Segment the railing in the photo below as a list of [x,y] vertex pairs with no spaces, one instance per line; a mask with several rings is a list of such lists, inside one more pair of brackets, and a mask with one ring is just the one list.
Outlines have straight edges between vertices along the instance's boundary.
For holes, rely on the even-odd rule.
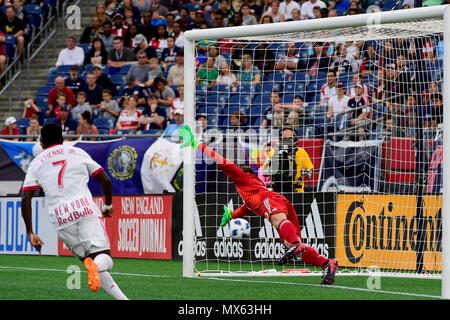
[[11,62],[0,77],[0,81],[5,82],[5,86],[0,90],[0,97],[8,90],[8,112],[11,112],[13,95],[15,95],[18,93],[12,91],[12,87],[15,80],[19,77],[19,91],[18,89],[19,100],[23,99],[22,98],[22,66],[20,61],[20,57],[15,57],[12,63]]
[[[125,138],[157,138],[162,137],[162,133],[148,134],[144,134],[137,133],[133,134],[119,134],[121,135],[115,134],[63,134],[64,139],[69,139],[85,141],[92,138],[101,139],[115,140]],[[39,137],[38,135],[0,135],[0,139],[10,140],[13,139],[17,139],[21,140],[30,138],[37,141]]]

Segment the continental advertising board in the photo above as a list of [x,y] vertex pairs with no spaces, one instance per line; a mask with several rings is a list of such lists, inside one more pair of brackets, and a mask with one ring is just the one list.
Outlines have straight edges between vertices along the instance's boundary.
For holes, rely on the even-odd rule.
[[[401,270],[416,270],[417,253],[420,245],[423,250],[423,267],[429,271],[441,271],[442,247],[442,196],[427,195],[423,197],[423,204],[422,219],[417,219],[417,196],[407,195],[373,195],[351,194],[339,194],[337,198],[336,217],[336,256],[341,266],[356,267],[364,267],[375,266],[382,268]],[[422,237],[420,237],[419,228],[420,224],[422,228]]]

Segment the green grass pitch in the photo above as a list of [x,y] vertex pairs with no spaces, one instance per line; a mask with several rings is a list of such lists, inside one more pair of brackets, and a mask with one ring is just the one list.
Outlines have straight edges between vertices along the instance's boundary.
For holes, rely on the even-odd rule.
[[[290,298],[288,299],[339,300],[422,300],[439,299],[441,288],[441,280],[381,278],[379,289],[367,289],[367,276],[337,276],[334,286],[320,286],[320,277],[260,277],[182,278],[182,262],[177,261],[127,259],[115,258],[111,274],[124,293],[132,300],[267,300]],[[96,293],[91,292],[87,284],[87,275],[81,262],[74,257],[28,256],[0,255],[0,300],[112,300],[110,296],[101,289]],[[70,276],[76,274],[67,272],[68,268],[79,268],[80,288],[69,289],[67,283]]]

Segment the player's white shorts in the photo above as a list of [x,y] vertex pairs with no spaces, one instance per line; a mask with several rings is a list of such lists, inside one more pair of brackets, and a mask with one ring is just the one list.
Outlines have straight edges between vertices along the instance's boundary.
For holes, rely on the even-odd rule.
[[103,224],[100,217],[92,217],[88,218],[81,218],[75,223],[63,229],[57,231],[58,235],[62,242],[64,242],[71,252],[75,254],[79,258],[85,258],[90,254],[107,250],[110,250],[110,243]]

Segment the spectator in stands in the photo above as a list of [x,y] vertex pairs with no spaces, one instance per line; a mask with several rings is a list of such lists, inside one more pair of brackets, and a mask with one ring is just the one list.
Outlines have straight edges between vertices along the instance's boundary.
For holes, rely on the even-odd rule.
[[133,64],[132,65],[127,74],[127,77],[131,75],[132,75],[134,79],[138,81],[138,83],[146,83],[148,80],[148,75],[151,70],[152,70],[151,66],[147,63],[147,58],[145,50],[139,50],[136,56],[138,62]]
[[142,115],[139,120],[140,124],[144,125],[144,130],[157,129],[164,130],[166,125],[166,117],[167,119],[166,111],[164,107],[159,106],[158,99],[155,94],[150,94],[147,99],[148,107],[148,112],[146,116]]
[[244,113],[243,113],[239,111],[232,111],[229,117],[229,127],[226,129],[236,130],[241,129],[239,130],[245,131],[246,130],[247,118]]
[[176,97],[175,94],[174,90],[170,87],[168,86],[167,82],[164,78],[158,77],[154,80],[153,86],[155,90],[154,91],[155,95],[158,97],[158,101],[160,105],[167,106],[171,106],[174,98]]
[[337,54],[332,57],[333,61],[331,62],[330,69],[334,69],[335,70],[339,73],[346,72],[352,72],[354,73],[358,71],[358,65],[356,61],[353,56],[349,55],[347,55],[347,49],[345,45],[341,45],[337,47]]
[[56,64],[56,68],[50,68],[49,74],[54,74],[59,66],[70,65],[83,66],[85,58],[85,54],[83,48],[76,46],[76,40],[74,36],[68,36],[66,39],[66,48],[60,51]]
[[4,33],[0,30],[0,74],[1,76],[6,69],[7,61],[8,59],[6,50],[5,46],[6,38]]
[[71,115],[72,119],[78,119],[78,116],[82,113],[86,111],[92,113],[92,109],[89,103],[86,99],[86,93],[83,91],[79,91],[76,96],[77,104],[71,111]]
[[26,135],[31,136],[37,136],[34,138],[27,138],[26,141],[29,142],[33,141],[37,141],[37,137],[40,135],[41,131],[41,127],[39,123],[39,117],[37,114],[33,114],[35,115],[31,116],[29,125],[26,129]]
[[271,93],[270,99],[272,106],[264,111],[263,119],[261,122],[260,128],[262,129],[273,126],[274,127],[281,127],[284,121],[284,117],[283,108],[280,107],[281,100],[281,96],[279,90],[273,90]]
[[156,27],[158,27],[160,25],[165,25],[166,27],[167,23],[165,18],[166,17],[159,14],[158,10],[154,9],[151,10],[152,24]]
[[76,132],[77,126],[75,122],[75,121],[70,118],[70,111],[68,106],[63,104],[60,108],[60,115],[59,119],[57,123],[62,127],[63,134],[75,134]]
[[160,0],[160,5],[166,7],[168,10],[170,14],[177,15],[180,13],[181,5],[180,1],[178,0]]
[[97,76],[92,72],[91,72],[87,74],[86,79],[86,83],[84,87],[80,90],[86,93],[86,100],[90,105],[91,108],[98,108],[102,100],[102,92],[103,88],[99,85],[96,83],[97,79]]
[[155,57],[154,57],[150,59],[150,63],[149,63],[151,70],[148,72],[147,81],[145,84],[148,88],[149,87],[153,86],[153,81],[158,77],[164,77],[162,67],[159,62],[159,60]]
[[175,123],[172,123],[167,126],[162,135],[163,136],[167,139],[171,140],[172,141],[179,141],[178,134],[179,129],[184,125],[184,110],[182,109],[176,109],[173,113]]
[[297,10],[300,15],[300,4],[293,0],[286,0],[282,2],[281,1],[279,11],[285,18],[285,20],[298,20],[298,18],[300,18],[299,14],[297,19],[294,19],[292,12],[293,10]]
[[280,54],[276,64],[275,67],[276,70],[284,71],[288,76],[288,80],[291,80],[293,74],[297,68],[298,63],[299,59],[299,55],[297,54],[297,50],[295,42],[290,42],[286,44],[286,52],[282,54]]
[[262,16],[260,20],[261,22],[259,23],[263,24],[266,24],[273,23],[273,20],[271,16],[269,15],[264,15],[266,16]]
[[355,96],[349,99],[347,105],[353,113],[350,114],[352,118],[350,122],[350,126],[355,128],[355,132],[359,133],[359,135],[354,137],[355,138],[351,140],[360,141],[365,140],[364,132],[366,132],[370,123],[371,109],[369,105],[369,98],[364,95],[364,86],[360,83],[355,84]]
[[[1,135],[20,135],[20,131],[17,127],[17,121],[15,117],[8,117],[5,121],[5,128],[2,130]],[[8,140],[19,141],[19,139],[17,138],[13,138],[9,139],[8,137]]]
[[52,111],[55,106],[56,108],[57,102],[57,95],[61,93],[65,95],[66,99],[66,103],[69,107],[73,107],[75,104],[75,96],[73,91],[69,88],[65,86],[65,81],[63,77],[59,76],[55,78],[55,88],[53,88],[49,91],[48,98],[48,106],[47,117]]
[[362,60],[360,68],[360,71],[363,77],[368,77],[368,74],[371,73],[375,72],[379,67],[379,61],[377,53],[376,53],[374,45],[370,44],[368,45],[367,45],[366,49],[363,53]]
[[181,51],[177,52],[175,60],[175,64],[170,68],[167,77],[167,81],[169,86],[174,85],[182,85],[184,82],[184,54],[183,50],[179,50]]
[[13,0],[12,2],[14,9],[16,17],[22,20],[26,26],[29,16],[23,5],[23,0]]
[[93,40],[101,36],[102,30],[101,23],[100,19],[96,16],[95,15],[92,19],[92,25],[86,27],[84,30],[80,39],[80,43],[85,44],[91,44]]
[[219,75],[216,80],[214,80],[213,86],[218,85],[227,85],[231,87],[233,92],[237,91],[236,90],[237,84],[237,78],[235,74],[231,72],[229,66],[227,62],[223,62],[219,70]]
[[65,87],[69,88],[72,90],[74,94],[76,94],[83,88],[85,84],[85,80],[84,79],[79,77],[79,68],[76,66],[74,66],[69,69],[69,77],[64,80],[64,83]]
[[[76,134],[81,135],[88,134],[94,135],[99,133],[99,132],[97,128],[93,123],[93,117],[91,112],[87,110],[78,115],[78,121],[79,125],[76,130]],[[94,137],[91,138],[89,138],[89,141],[95,141],[98,139]]]
[[101,25],[107,21],[108,20],[109,20],[108,16],[106,14],[105,7],[105,3],[104,3],[101,2],[97,4],[95,12],[95,16],[99,19]]
[[137,45],[135,41],[135,37],[137,36],[138,32],[138,26],[134,24],[131,24],[125,33],[124,38],[124,46],[129,48],[133,50],[137,47]]
[[113,44],[115,36],[116,35],[112,34],[112,25],[110,21],[105,21],[102,26],[103,28],[103,32],[100,38],[102,41],[104,45],[107,52],[109,53],[109,51],[113,48]]
[[313,19],[315,18],[314,13],[314,7],[318,6],[321,8],[325,8],[327,7],[325,3],[320,0],[309,0],[305,2],[304,2],[301,7],[301,18],[304,19]]
[[130,75],[125,77],[126,87],[119,92],[120,97],[117,100],[119,104],[123,106],[124,101],[128,101],[128,98],[132,95],[136,96],[138,100],[138,106],[145,106],[146,102],[149,92],[148,88],[143,84],[139,84],[137,80],[135,79],[133,75]]
[[38,115],[42,112],[41,111],[37,105],[35,100],[32,98],[28,98],[24,103],[24,109],[22,113],[21,118],[31,118],[34,114]]
[[119,2],[119,4],[116,10],[116,12],[121,13],[124,17],[125,11],[125,9],[130,9],[133,13],[133,19],[140,21],[141,17],[141,14],[139,10],[134,4],[134,0],[122,0],[122,2]]
[[143,34],[139,34],[135,36],[134,40],[135,44],[134,52],[136,55],[138,51],[143,50],[145,51],[146,55],[146,63],[148,64],[150,63],[150,59],[155,58],[157,57],[157,53],[155,49],[151,46],[149,46],[146,38]]
[[0,29],[5,35],[9,34],[10,35],[14,35],[16,42],[17,52],[17,56],[22,57],[23,52],[25,43],[25,25],[24,21],[17,17],[13,6],[7,6],[5,10],[6,18],[0,21]]
[[354,73],[352,77],[352,86],[350,90],[349,97],[353,97],[356,96],[356,86],[357,84],[361,84],[363,86],[364,92],[363,90],[363,94],[365,97],[369,97],[370,91],[368,86],[366,85],[368,84],[363,83],[363,78],[360,73]]
[[237,75],[237,81],[238,85],[247,84],[253,85],[255,86],[260,84],[262,79],[261,72],[257,67],[253,65],[252,59],[251,55],[247,54],[244,54],[242,58],[242,65]]
[[254,25],[258,24],[258,22],[255,16],[255,15],[252,14],[250,7],[248,3],[244,3],[241,7],[240,12],[241,10],[242,20],[243,20],[242,25]]
[[[142,20],[140,25],[139,23],[138,30],[139,28],[138,33],[144,35],[147,41],[147,43],[151,41],[152,38],[156,37],[157,33],[157,28],[152,23],[152,16],[151,12],[147,11],[142,14]],[[135,42],[137,42],[136,39]]]
[[115,85],[111,80],[107,74],[103,73],[103,66],[99,64],[94,64],[92,71],[92,72],[96,77],[96,84],[103,88],[103,89],[107,89],[111,91],[113,95],[117,95],[117,90]]
[[60,117],[60,110],[62,106],[66,106],[66,95],[63,93],[58,93],[56,100],[56,105],[51,111],[50,109],[46,111],[46,117],[49,118],[54,118],[59,119]]
[[320,105],[323,106],[327,106],[329,101],[331,97],[335,96],[337,93],[336,87],[337,81],[337,74],[335,70],[334,69],[330,69],[327,73],[327,82],[321,87],[320,94],[321,92],[320,99]]
[[103,99],[99,107],[100,114],[100,118],[111,118],[115,120],[119,115],[120,113],[120,109],[119,105],[117,101],[112,99],[112,93],[109,89],[104,89],[102,92],[102,97]]
[[98,38],[93,39],[91,48],[86,55],[84,64],[86,65],[93,64],[99,64],[106,65],[108,62],[108,53],[105,46],[101,38],[96,37]]
[[[220,28],[225,26],[224,23],[224,14],[220,10],[216,10],[218,11],[215,11],[214,18],[212,21],[213,22],[213,26],[212,27],[216,28]],[[213,11],[213,10],[209,13],[211,14]]]
[[267,42],[260,42],[254,49],[253,55],[254,65],[265,75],[267,75],[274,72],[276,59],[274,52],[269,48],[268,49],[269,43]]
[[184,33],[182,30],[182,28],[179,22],[175,21],[173,25],[173,29],[171,33],[168,34],[172,36],[175,38],[175,45],[180,48],[184,48]]
[[312,45],[312,50],[311,54],[305,59],[300,59],[299,62],[298,69],[303,70],[308,70],[308,72],[311,76],[315,76],[319,72],[328,71],[330,64],[330,58],[328,54],[328,46],[321,42],[314,42]]
[[116,12],[116,5],[117,1],[113,0],[105,0],[105,13],[109,20],[112,21],[114,16]]
[[184,87],[185,86],[181,85],[177,87],[177,92],[179,93],[179,97],[173,99],[171,107],[171,111],[169,115],[170,121],[173,117],[173,112],[178,109],[183,109],[184,111]]
[[141,125],[139,121],[141,115],[141,111],[137,109],[138,103],[138,96],[132,95],[127,98],[127,103],[128,101],[127,107],[122,110],[118,119],[116,123],[116,128],[111,132],[113,133],[118,130],[126,129],[128,130],[132,130],[136,131],[140,129]]
[[443,123],[443,99],[442,94],[438,93],[437,93],[430,95],[431,107],[431,111],[430,118],[431,126],[435,128],[441,126]]
[[262,18],[266,17],[264,16],[269,16],[272,18],[272,22],[275,23],[280,22],[284,22],[286,19],[284,15],[280,12],[280,2],[277,0],[273,0],[269,9],[269,10],[264,13],[263,12]]
[[180,11],[180,16],[178,20],[177,21],[180,25],[182,30],[186,30],[187,27],[191,21],[188,10],[185,8],[181,8]]
[[168,8],[161,4],[160,1],[161,0],[151,0],[151,10],[157,10],[160,16],[166,17],[169,12]]
[[157,36],[152,39],[151,41],[151,45],[156,51],[158,59],[160,59],[162,54],[162,52],[166,47],[167,49],[167,38],[168,34],[167,33],[166,26],[164,25],[159,25],[157,28]]
[[114,16],[112,28],[112,34],[117,37],[118,36],[123,38],[125,36],[125,32],[126,32],[128,28],[124,23],[124,18],[122,14],[120,13],[116,13]]
[[207,58],[207,63],[198,71],[197,76],[196,84],[206,84],[207,90],[210,90],[213,85],[219,74],[218,70],[214,68],[215,60],[215,58],[211,56]]
[[328,118],[330,123],[332,123],[336,120],[337,116],[341,114],[346,111],[347,111],[348,105],[348,96],[345,95],[346,91],[346,89],[343,83],[339,82],[336,87],[337,87],[337,94],[329,99],[328,103],[327,118]]
[[302,125],[304,124],[304,116],[305,112],[304,105],[304,100],[302,96],[296,95],[293,100],[292,103],[278,104],[274,106],[274,110],[283,112],[284,123],[296,130]]
[[222,55],[220,53],[219,49],[217,45],[209,45],[207,51],[208,49],[208,56],[214,57],[215,61],[214,65],[214,69],[216,69],[218,70],[222,64],[227,62],[227,59]]
[[171,36],[167,36],[167,48],[163,49],[160,60],[163,67],[165,71],[169,70],[169,68],[175,64],[176,60],[176,55],[180,50],[181,52],[180,48],[176,47],[175,42],[175,37]]
[[122,37],[115,37],[113,43],[113,47],[108,53],[108,66],[113,68],[120,69],[122,66],[130,64],[135,62],[135,56],[131,49],[124,47],[124,43]]
[[129,8],[124,8],[124,14],[123,12],[124,18],[124,25],[128,27],[127,32],[130,31],[130,28],[132,25],[137,26],[138,22],[138,20],[134,19],[133,14],[133,10]]

